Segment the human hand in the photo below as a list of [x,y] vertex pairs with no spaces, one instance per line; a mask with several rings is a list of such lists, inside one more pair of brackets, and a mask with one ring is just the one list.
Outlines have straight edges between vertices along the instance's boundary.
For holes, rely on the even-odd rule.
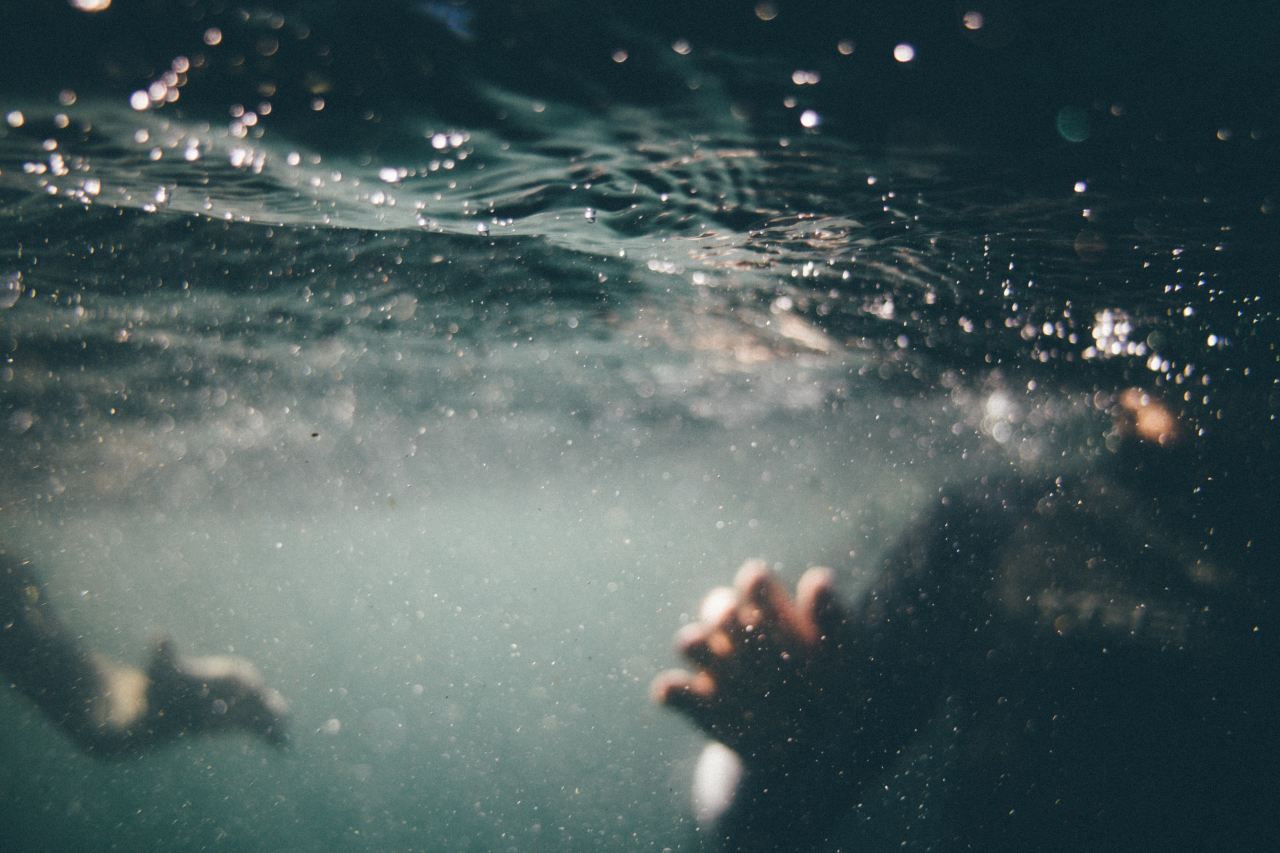
[[651,685],[654,700],[683,714],[708,735],[738,753],[748,765],[802,763],[850,733],[843,716],[850,711],[854,652],[845,611],[835,597],[833,572],[824,568],[809,569],[800,580],[794,601],[760,561],[749,561],[739,570],[733,588],[716,588],[704,600],[699,622],[686,626],[677,636],[678,650],[697,668],[692,672],[676,670],[661,674]]
[[246,659],[229,656],[180,656],[175,652],[172,641],[166,638],[158,642],[148,669],[147,706],[140,728],[148,739],[167,740],[191,734],[238,729],[260,736],[273,746],[284,747],[287,743],[286,723],[288,707],[282,696],[267,685],[258,669]]

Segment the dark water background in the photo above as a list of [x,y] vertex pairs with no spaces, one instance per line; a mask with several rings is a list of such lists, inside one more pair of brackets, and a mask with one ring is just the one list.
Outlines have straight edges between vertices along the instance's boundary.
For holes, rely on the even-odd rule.
[[[1114,395],[1136,385],[1169,402],[1187,439],[1186,536],[1265,595],[1274,587],[1278,353],[1276,180],[1280,19],[1262,3],[902,3],[234,2],[119,0],[95,15],[55,0],[0,7],[0,536],[41,565],[68,620],[104,651],[139,662],[154,630],[166,629],[189,651],[242,653],[256,660],[295,707],[295,751],[283,757],[247,740],[194,741],[123,765],[83,758],[15,694],[0,701],[0,846],[7,850],[697,849],[686,797],[697,735],[646,700],[647,681],[673,661],[669,637],[744,557],[763,554],[789,579],[815,562],[834,565],[847,592],[939,485],[992,474],[1034,477],[1109,465]],[[850,840],[877,849],[933,839],[946,816],[887,798]]]

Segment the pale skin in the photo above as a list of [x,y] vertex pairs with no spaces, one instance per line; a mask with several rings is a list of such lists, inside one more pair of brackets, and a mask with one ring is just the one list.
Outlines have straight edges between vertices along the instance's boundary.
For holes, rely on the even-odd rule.
[[26,695],[83,750],[98,757],[114,757],[138,752],[189,735],[239,730],[253,734],[278,747],[286,743],[287,704],[278,692],[267,686],[257,668],[244,659],[227,656],[188,657],[177,654],[170,639],[157,640],[147,669],[117,662],[88,647],[58,619],[31,564],[0,552],[0,668],[11,685]]

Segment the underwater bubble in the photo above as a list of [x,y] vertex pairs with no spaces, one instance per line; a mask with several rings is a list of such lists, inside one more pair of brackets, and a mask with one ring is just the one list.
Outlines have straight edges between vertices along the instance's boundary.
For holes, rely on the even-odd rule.
[[24,289],[21,272],[0,274],[0,309],[7,309],[13,307],[19,300]]
[[1089,138],[1090,130],[1088,116],[1082,108],[1067,106],[1059,110],[1056,119],[1056,128],[1061,137],[1070,142],[1083,142]]

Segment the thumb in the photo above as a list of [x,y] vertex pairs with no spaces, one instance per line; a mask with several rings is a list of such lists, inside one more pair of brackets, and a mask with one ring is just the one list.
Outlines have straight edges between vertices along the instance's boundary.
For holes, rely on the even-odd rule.
[[157,677],[179,672],[178,659],[175,643],[168,634],[160,634],[152,641],[152,651],[150,664],[148,668],[149,673],[153,679]]

